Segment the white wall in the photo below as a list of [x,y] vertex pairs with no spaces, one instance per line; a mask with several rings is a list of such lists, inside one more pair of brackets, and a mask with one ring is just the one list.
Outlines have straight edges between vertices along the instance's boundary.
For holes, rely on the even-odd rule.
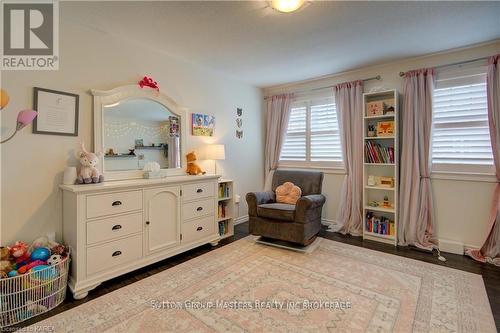
[[[463,176],[458,179],[446,179],[446,175],[433,174],[432,184],[435,206],[436,232],[441,244],[451,241],[471,246],[480,246],[484,240],[488,225],[488,218],[495,182],[493,177],[473,178],[466,180]],[[277,86],[264,89],[264,95],[268,95],[288,91],[300,91],[333,85],[342,82],[382,75],[383,81],[369,81],[365,83],[365,92],[375,87],[382,87],[390,89],[397,89],[402,93],[402,80],[399,76],[399,72],[425,67],[429,67],[469,60],[500,53],[500,40],[495,42],[474,47],[415,58],[361,69],[308,81]],[[325,170],[326,174],[323,187],[327,200],[323,215],[325,221],[335,221],[344,174],[338,170]]]
[[[179,105],[189,108],[190,112],[211,114],[216,116],[216,133],[214,138],[195,137],[188,135],[187,148],[194,149],[208,142],[224,143],[226,147],[226,160],[218,162],[218,172],[235,180],[236,192],[244,197],[245,192],[262,189],[263,185],[262,100],[261,90],[224,77],[217,73],[173,58],[156,50],[132,43],[123,36],[115,36],[74,24],[72,18],[79,14],[71,10],[69,3],[61,3],[60,26],[60,71],[10,71],[2,73],[2,88],[8,91],[12,100],[8,107],[1,111],[3,136],[8,134],[7,125],[14,126],[18,110],[32,107],[33,90],[35,86],[80,94],[80,127],[79,138],[71,137],[31,134],[31,125],[22,131],[11,141],[2,145],[1,158],[2,173],[1,186],[2,194],[0,240],[2,244],[8,244],[18,239],[29,241],[49,231],[56,231],[59,239],[62,228],[62,216],[61,193],[58,189],[64,168],[69,165],[75,165],[74,152],[82,138],[88,147],[92,147],[92,99],[88,89],[110,89],[117,86],[136,83],[145,75],[150,75],[159,83],[161,91],[173,98]],[[236,107],[243,107],[244,139],[236,139],[235,134]],[[247,215],[246,203],[243,198],[238,216]],[[213,168],[213,163],[202,163],[203,166]]]

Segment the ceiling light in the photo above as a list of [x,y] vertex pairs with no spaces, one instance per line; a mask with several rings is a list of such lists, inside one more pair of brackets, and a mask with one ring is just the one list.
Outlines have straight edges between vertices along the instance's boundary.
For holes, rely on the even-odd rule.
[[271,7],[274,9],[284,13],[289,13],[293,12],[297,10],[304,4],[305,0],[272,0],[271,3]]

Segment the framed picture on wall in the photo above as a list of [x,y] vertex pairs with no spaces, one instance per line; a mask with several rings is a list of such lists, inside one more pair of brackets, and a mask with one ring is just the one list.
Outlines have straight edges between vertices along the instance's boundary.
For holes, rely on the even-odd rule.
[[37,111],[38,115],[33,122],[33,133],[40,134],[74,136],[78,136],[79,101],[79,95],[70,93],[35,87],[34,90],[34,96],[33,109]]
[[210,115],[201,114],[193,113],[192,116],[192,136],[213,136],[215,127],[215,117]]

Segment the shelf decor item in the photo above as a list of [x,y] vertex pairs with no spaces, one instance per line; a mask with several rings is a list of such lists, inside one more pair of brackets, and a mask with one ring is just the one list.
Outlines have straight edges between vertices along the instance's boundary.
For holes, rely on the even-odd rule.
[[377,123],[377,136],[383,137],[386,136],[393,136],[394,134],[394,121],[381,121]]
[[373,101],[375,102],[370,102],[366,103],[366,116],[371,117],[381,115],[383,115],[383,102],[381,101]]
[[397,244],[398,212],[399,148],[399,137],[398,124],[399,120],[398,99],[398,93],[395,89],[368,93],[363,94],[365,111],[363,120],[364,134],[364,156],[363,177],[364,181],[363,202],[365,221],[363,225],[363,238],[390,244],[396,246]]

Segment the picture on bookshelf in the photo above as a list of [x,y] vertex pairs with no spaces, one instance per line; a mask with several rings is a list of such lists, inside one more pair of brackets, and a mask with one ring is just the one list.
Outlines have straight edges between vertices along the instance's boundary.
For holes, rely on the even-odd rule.
[[383,102],[381,101],[376,101],[372,102],[366,103],[366,116],[371,117],[381,115],[383,115]]
[[377,136],[381,137],[392,136],[394,135],[394,121],[379,121],[381,122],[377,122]]

